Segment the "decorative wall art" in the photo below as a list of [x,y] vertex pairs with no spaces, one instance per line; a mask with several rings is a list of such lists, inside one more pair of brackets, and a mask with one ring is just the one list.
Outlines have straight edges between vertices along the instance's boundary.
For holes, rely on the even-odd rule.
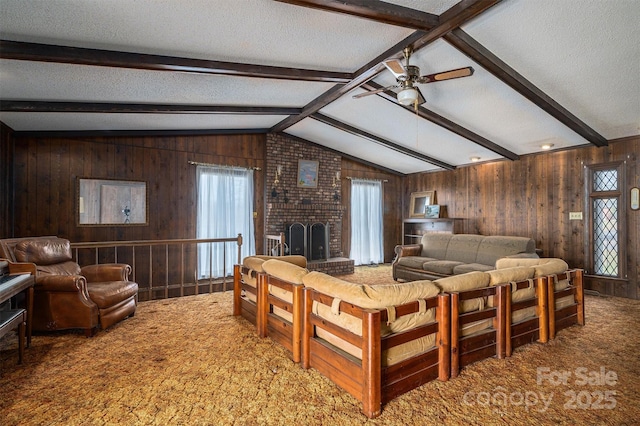
[[300,187],[314,188],[317,187],[318,179],[318,172],[319,162],[310,160],[298,160],[298,171],[297,186]]
[[77,184],[77,222],[79,226],[120,225],[148,225],[146,181],[123,181],[108,179],[91,179],[79,178]]
[[426,213],[426,207],[435,203],[435,191],[423,191],[421,192],[414,192],[411,194],[410,209],[409,218],[424,218]]
[[441,210],[441,209],[440,205],[427,205],[425,208],[425,213],[424,217],[427,218],[440,218]]

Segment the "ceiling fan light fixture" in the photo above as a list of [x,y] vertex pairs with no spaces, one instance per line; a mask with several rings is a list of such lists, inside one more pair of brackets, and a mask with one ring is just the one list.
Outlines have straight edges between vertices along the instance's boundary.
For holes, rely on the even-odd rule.
[[416,89],[412,87],[407,87],[398,92],[397,97],[398,102],[403,105],[408,106],[414,104],[418,98],[418,93]]

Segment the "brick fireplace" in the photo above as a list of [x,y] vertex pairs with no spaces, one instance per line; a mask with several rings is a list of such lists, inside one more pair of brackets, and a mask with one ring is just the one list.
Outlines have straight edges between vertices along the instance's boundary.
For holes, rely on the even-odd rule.
[[[325,224],[328,228],[328,259],[309,259],[308,266],[309,270],[318,270],[335,275],[353,273],[353,261],[343,257],[342,248],[342,218],[345,208],[342,204],[341,183],[335,178],[341,169],[341,156],[299,139],[282,134],[267,134],[267,140],[265,233],[270,234],[278,234],[286,231],[286,226],[295,223],[306,224]],[[318,171],[317,188],[299,187],[297,183],[298,160],[307,160],[318,161]],[[275,180],[278,167],[281,171],[277,184]]]

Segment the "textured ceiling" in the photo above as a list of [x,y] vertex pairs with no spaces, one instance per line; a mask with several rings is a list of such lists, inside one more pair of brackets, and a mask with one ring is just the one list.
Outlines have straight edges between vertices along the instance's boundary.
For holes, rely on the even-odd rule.
[[[586,131],[580,132],[513,88],[504,77],[458,50],[448,39],[439,39],[414,52],[410,62],[426,74],[472,65],[475,71],[472,77],[419,85],[426,102],[421,113],[438,117],[439,125],[376,94],[353,100],[352,95],[365,92],[359,87],[321,103],[337,83],[164,70],[151,70],[16,59],[0,51],[0,120],[16,131],[216,131],[248,129],[266,131],[297,115],[282,110],[231,112],[181,111],[175,106],[296,108],[300,111],[315,107],[309,116],[296,118],[279,130],[403,174],[461,166],[470,163],[471,156],[490,161],[541,151],[542,143],[551,143],[559,149],[640,134],[640,0],[507,0],[494,5],[461,25],[460,29],[505,65],[520,79],[540,92],[538,99],[547,100]],[[382,54],[399,55],[403,41],[418,30],[405,23],[401,26],[336,12],[266,0],[165,0],[42,1],[25,0],[0,0],[0,38],[5,41],[35,43],[318,71],[346,73],[356,79],[358,73],[373,68],[371,81],[385,87],[396,83],[391,73],[378,66]],[[367,6],[377,10],[397,6],[421,18],[431,13],[444,19],[457,2],[448,0],[397,0],[382,2],[371,1]],[[13,101],[81,103],[85,105],[108,102],[117,107],[115,111],[99,112],[84,110],[16,111],[6,105]],[[120,105],[147,104],[150,111],[120,111]],[[169,106],[165,114],[154,110],[157,105]]]

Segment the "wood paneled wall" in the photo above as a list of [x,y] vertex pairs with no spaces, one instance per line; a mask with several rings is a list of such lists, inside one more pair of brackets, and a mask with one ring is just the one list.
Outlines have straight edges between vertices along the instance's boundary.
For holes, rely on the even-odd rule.
[[0,123],[0,219],[0,238],[5,238],[10,236],[12,221],[13,223],[11,205],[13,181],[12,183],[11,163],[13,145],[11,142],[11,129],[2,123]]
[[503,161],[464,167],[451,171],[408,175],[405,181],[403,197],[405,201],[404,217],[408,217],[408,201],[412,191],[436,190],[437,204],[447,205],[448,217],[465,218],[465,232],[487,235],[504,235],[527,236],[535,239],[537,247],[543,250],[543,257],[558,257],[567,261],[571,267],[585,268],[585,224],[579,220],[569,220],[569,212],[585,212],[584,166],[619,161],[625,161],[626,180],[624,213],[627,220],[625,240],[627,245],[627,279],[618,281],[590,278],[588,286],[601,292],[625,297],[638,298],[640,245],[640,211],[632,211],[629,206],[629,191],[631,187],[640,186],[640,168],[637,161],[640,156],[640,136],[612,142],[607,148],[587,147],[541,154],[524,156],[518,161]]
[[[2,127],[0,153],[3,177],[13,178],[12,186],[4,183],[1,199],[3,236],[59,235],[75,242],[91,241],[163,239],[195,237],[196,188],[194,167],[188,161],[262,168],[256,175],[256,236],[263,235],[265,203],[264,171],[265,167],[265,135],[241,135],[65,139],[53,138],[28,138],[11,136],[10,128]],[[543,154],[523,156],[518,162],[504,161],[464,167],[448,172],[414,174],[403,178],[343,157],[341,163],[342,184],[341,203],[346,207],[342,222],[342,252],[348,257],[350,242],[350,182],[346,177],[355,177],[388,180],[384,185],[384,219],[385,261],[392,261],[394,245],[401,243],[401,219],[407,217],[410,192],[435,189],[438,203],[447,206],[449,217],[465,218],[464,232],[491,235],[514,235],[531,236],[546,257],[562,257],[573,267],[584,267],[585,231],[583,221],[569,221],[569,211],[585,211],[584,182],[584,166],[615,161],[625,161],[627,189],[640,185],[640,168],[637,163],[640,152],[640,137],[611,142],[606,148],[586,147]],[[148,226],[77,227],[75,214],[76,177],[108,178],[142,180],[148,182],[150,222]],[[627,217],[627,279],[620,281],[590,279],[588,286],[604,293],[637,298],[640,266],[640,211],[631,211],[627,199],[625,209]],[[8,195],[11,190],[15,190],[15,200]]]
[[[93,138],[89,139],[15,138],[14,169],[16,197],[13,210],[16,218],[12,236],[58,235],[74,242],[95,241],[196,238],[196,189],[195,168],[189,161],[226,165],[264,168],[264,134],[254,135],[189,136],[171,137]],[[148,226],[77,226],[76,211],[76,184],[79,177],[124,179],[147,181],[149,221]],[[261,213],[264,202],[264,192],[262,172],[256,172],[256,205]],[[256,219],[256,232],[262,233],[263,221],[260,215]]]

